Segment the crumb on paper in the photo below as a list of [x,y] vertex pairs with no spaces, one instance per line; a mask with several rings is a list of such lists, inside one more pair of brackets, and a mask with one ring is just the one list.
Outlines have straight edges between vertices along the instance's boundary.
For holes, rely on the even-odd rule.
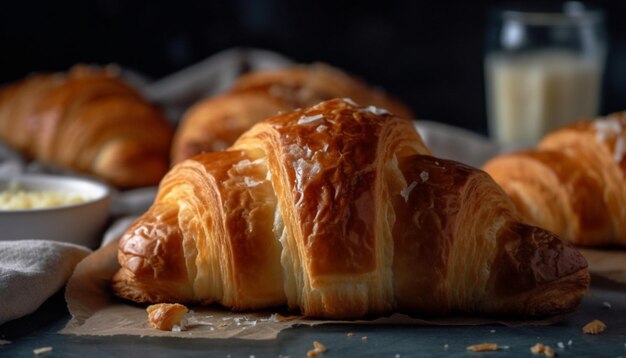
[[184,330],[185,326],[185,317],[188,311],[187,307],[181,304],[175,303],[173,304],[165,303],[149,305],[146,310],[148,313],[148,321],[155,329],[178,332]]
[[350,337],[354,336],[354,333],[353,332],[349,332],[346,334],[349,338]]
[[443,348],[444,350],[448,350],[449,346],[448,344],[444,344]]
[[497,330],[493,329],[489,332],[492,333],[496,333],[496,331]]
[[583,326],[582,331],[586,334],[591,334],[593,335],[598,334],[602,332],[607,328],[606,324],[599,320],[594,320]]
[[325,345],[317,341],[314,341],[313,343],[314,349],[308,351],[307,353],[307,357],[311,358],[312,357],[316,357],[320,354],[326,352],[327,348]]
[[533,354],[542,354],[546,356],[547,357],[552,358],[556,356],[556,353],[553,348],[550,347],[541,343],[537,343],[532,347],[530,349]]
[[34,349],[33,352],[35,355],[39,355],[48,354],[46,353],[52,352],[53,348],[49,346],[47,347],[43,347]]
[[368,336],[362,336],[361,339],[363,341],[367,341],[368,340]]
[[570,346],[573,344],[573,341],[570,339],[567,344]]
[[497,343],[479,343],[481,344],[477,344],[469,346],[466,349],[470,351],[476,352],[480,352],[495,351],[499,350],[499,347]]
[[558,342],[557,344],[558,348],[563,349],[565,348],[565,344],[562,342]]
[[607,301],[604,301],[602,304],[604,308],[609,309],[613,308],[612,307],[611,303]]

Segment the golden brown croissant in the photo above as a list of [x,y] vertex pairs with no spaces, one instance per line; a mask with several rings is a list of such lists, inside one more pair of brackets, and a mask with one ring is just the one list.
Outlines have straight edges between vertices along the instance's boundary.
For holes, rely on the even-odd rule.
[[278,70],[267,70],[250,73],[239,78],[229,92],[200,102],[190,109],[184,116],[175,137],[171,155],[173,163],[177,163],[203,151],[216,151],[225,149],[232,144],[240,135],[254,124],[270,116],[298,108],[306,108],[328,99],[345,97],[363,105],[372,105],[383,108],[401,117],[412,118],[410,110],[398,101],[371,87],[358,79],[330,66],[318,63],[306,66],[302,65]]
[[0,93],[0,138],[29,157],[79,171],[94,174],[121,188],[155,185],[169,168],[168,157],[173,131],[159,112],[141,98],[137,92],[122,82],[114,71],[108,68],[102,69],[76,66],[67,74],[35,75],[8,87]]
[[574,310],[589,282],[585,259],[571,246],[545,230],[520,223],[512,203],[486,173],[458,163],[431,157],[411,122],[374,107],[359,107],[337,98],[306,109],[272,117],[252,127],[227,151],[200,154],[175,166],[162,181],[154,205],[130,227],[120,240],[118,256],[121,267],[111,282],[116,295],[138,302],[218,303],[236,310],[262,309],[286,304],[307,316],[331,318],[357,318],[397,311],[426,315],[473,314],[517,316],[543,316]]
[[626,246],[626,160],[624,156],[626,149],[626,111],[591,121],[582,121],[555,131],[543,138],[536,149],[502,155],[489,161],[484,168],[513,200],[520,212],[530,223],[550,230],[578,245],[590,246],[615,244]]

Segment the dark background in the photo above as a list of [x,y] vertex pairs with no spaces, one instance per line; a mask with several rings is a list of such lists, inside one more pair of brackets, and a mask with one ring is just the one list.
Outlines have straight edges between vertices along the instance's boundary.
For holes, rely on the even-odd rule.
[[[259,47],[277,51],[299,62],[323,61],[344,69],[386,89],[410,105],[419,118],[433,119],[486,133],[486,117],[482,59],[487,13],[500,1],[341,1],[320,1],[241,0],[156,2],[150,1],[113,1],[109,0],[68,2],[19,0],[4,3],[0,16],[0,83],[16,80],[34,71],[63,70],[78,62],[104,64],[114,62],[156,79],[195,63],[221,50],[236,46]],[[591,1],[606,10],[610,41],[610,46],[601,113],[626,109],[626,1]]]

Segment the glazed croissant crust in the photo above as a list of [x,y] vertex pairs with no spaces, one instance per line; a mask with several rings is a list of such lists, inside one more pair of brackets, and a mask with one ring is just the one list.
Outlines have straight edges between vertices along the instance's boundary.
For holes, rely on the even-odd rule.
[[495,158],[485,164],[484,168],[513,200],[523,217],[531,223],[548,229],[578,245],[590,246],[607,245],[617,245],[626,246],[626,174],[626,111],[598,119],[581,121],[548,134],[535,149],[503,155]]
[[215,302],[235,310],[250,310],[287,305],[309,317],[338,318],[361,318],[396,311],[426,315],[471,314],[530,317],[561,313],[575,309],[590,281],[584,258],[572,247],[547,231],[521,223],[511,202],[485,172],[454,162],[431,157],[411,122],[374,107],[360,107],[348,101],[336,99],[306,109],[272,117],[252,127],[228,151],[200,154],[175,166],[162,181],[154,205],[120,238],[119,259],[121,267],[111,281],[115,295],[138,302],[173,302],[207,304]]
[[159,112],[140,97],[138,93],[120,80],[116,70],[109,68],[95,68],[76,65],[68,74],[33,75],[0,91],[0,139],[29,157],[70,169],[95,175],[120,188],[136,187],[157,184],[169,167],[168,157],[173,131]]
[[344,97],[349,98],[363,105],[372,105],[384,108],[402,117],[413,118],[410,110],[398,101],[358,79],[336,68],[320,63],[309,65],[301,65],[275,70],[266,70],[249,73],[239,78],[228,92],[201,101],[192,107],[183,117],[176,133],[172,150],[172,162],[177,163],[203,151],[217,151],[226,149],[244,132],[257,122],[281,112],[287,112],[297,108],[306,108],[325,100]]

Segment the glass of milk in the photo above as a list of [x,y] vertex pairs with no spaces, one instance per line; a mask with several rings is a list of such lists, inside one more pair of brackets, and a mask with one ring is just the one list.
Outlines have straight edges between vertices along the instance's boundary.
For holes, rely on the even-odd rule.
[[552,130],[582,118],[598,115],[601,83],[607,48],[604,18],[602,11],[589,9],[579,2],[565,2],[562,7],[537,11],[526,9],[502,9],[494,11],[491,15],[487,33],[487,44],[485,60],[486,89],[490,136],[502,145],[513,147],[523,147],[535,145],[543,135]]

